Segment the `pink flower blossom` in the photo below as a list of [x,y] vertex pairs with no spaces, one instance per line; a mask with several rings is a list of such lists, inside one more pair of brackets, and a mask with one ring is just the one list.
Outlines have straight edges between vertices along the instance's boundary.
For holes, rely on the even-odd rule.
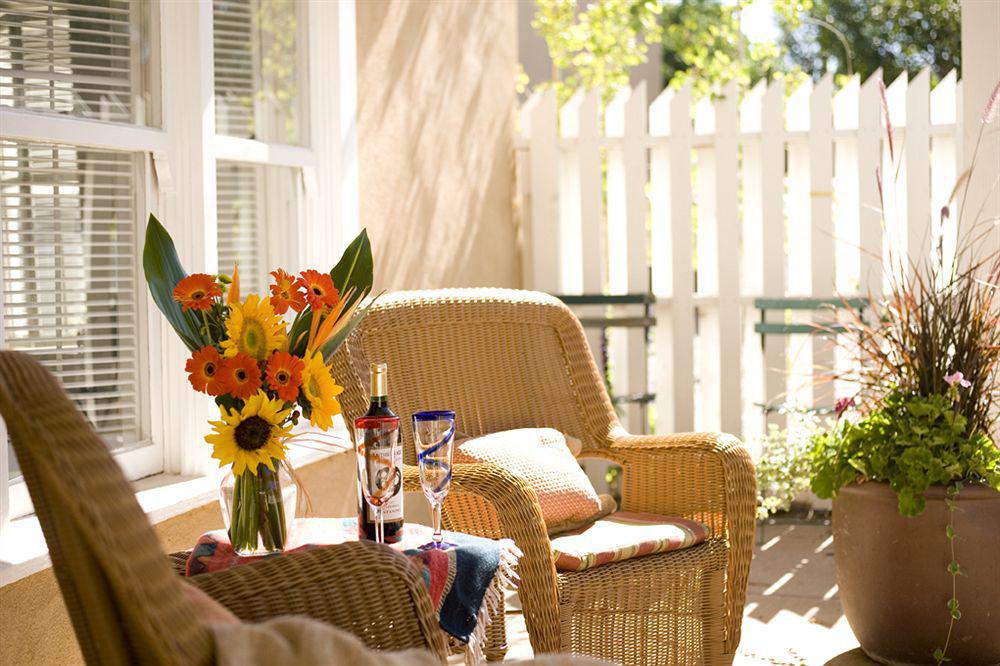
[[944,381],[950,386],[954,386],[957,384],[964,388],[968,388],[972,385],[970,381],[964,378],[963,372],[956,371],[951,374],[944,377]]
[[838,417],[842,415],[847,410],[855,405],[855,401],[853,397],[843,397],[836,400],[835,405],[835,411]]

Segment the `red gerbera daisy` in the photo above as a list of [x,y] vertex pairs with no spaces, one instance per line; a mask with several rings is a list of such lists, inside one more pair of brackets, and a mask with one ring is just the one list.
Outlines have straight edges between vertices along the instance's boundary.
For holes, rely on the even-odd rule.
[[240,352],[236,356],[224,359],[218,374],[225,388],[225,392],[237,399],[245,399],[255,394],[262,384],[260,369],[255,359],[246,353]]
[[299,388],[302,383],[302,371],[305,365],[302,359],[286,352],[275,352],[268,361],[266,371],[267,382],[270,388],[276,392],[280,399],[294,403],[298,397]]
[[275,278],[275,284],[270,285],[271,296],[270,301],[275,314],[284,314],[290,308],[296,312],[300,312],[305,306],[305,299],[294,277],[280,268],[270,273]]
[[184,312],[191,309],[202,310],[211,309],[214,298],[222,297],[222,291],[214,276],[198,273],[187,276],[179,281],[173,291],[174,300],[180,303]]
[[313,270],[306,270],[301,273],[295,285],[304,290],[306,300],[314,310],[321,311],[328,307],[335,307],[339,300],[339,292],[333,284],[331,275]]
[[225,386],[218,376],[222,363],[222,358],[215,346],[206,346],[194,352],[186,364],[185,369],[189,374],[189,380],[195,390],[214,396],[220,395],[225,392]]

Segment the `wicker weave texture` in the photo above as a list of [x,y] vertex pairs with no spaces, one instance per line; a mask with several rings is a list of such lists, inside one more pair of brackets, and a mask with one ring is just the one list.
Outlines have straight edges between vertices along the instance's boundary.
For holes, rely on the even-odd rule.
[[[215,661],[212,638],[183,594],[175,570],[182,557],[167,558],[132,489],[103,442],[48,372],[26,354],[0,351],[0,408],[47,541],[53,566],[84,657],[89,664],[206,664]],[[404,556],[376,544],[352,543],[320,548],[195,577],[191,580],[244,620],[255,621],[283,615],[305,615],[337,625],[361,637],[371,647],[391,650],[422,648],[431,650],[443,663],[448,653],[424,584]]]
[[[346,389],[341,399],[349,423],[368,407],[368,362],[388,362],[391,403],[402,418],[404,461],[411,466],[415,461],[409,413],[423,409],[455,409],[461,433],[476,436],[524,427],[552,427],[583,442],[582,455],[604,458],[624,466],[622,510],[667,514],[702,521],[712,527],[713,539],[698,548],[650,557],[558,577],[535,493],[522,477],[494,464],[456,465],[452,491],[445,503],[445,527],[485,536],[513,538],[524,553],[519,565],[520,593],[532,647],[537,652],[573,651],[631,664],[730,663],[737,648],[750,561],[756,490],[750,457],[737,439],[718,433],[693,433],[662,436],[629,436],[618,421],[577,319],[559,300],[541,293],[494,289],[457,289],[389,294],[380,298],[334,357],[334,373]],[[420,488],[415,469],[404,473],[407,490]]]

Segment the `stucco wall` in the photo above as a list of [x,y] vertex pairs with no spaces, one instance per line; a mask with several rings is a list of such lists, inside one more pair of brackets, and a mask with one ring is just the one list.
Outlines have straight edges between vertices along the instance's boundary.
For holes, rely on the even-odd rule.
[[357,3],[358,113],[358,147],[361,224],[369,228],[376,257],[376,287],[390,289],[460,286],[519,286],[519,268],[512,211],[513,181],[512,140],[515,93],[513,85],[517,54],[516,2],[446,2],[373,0]]

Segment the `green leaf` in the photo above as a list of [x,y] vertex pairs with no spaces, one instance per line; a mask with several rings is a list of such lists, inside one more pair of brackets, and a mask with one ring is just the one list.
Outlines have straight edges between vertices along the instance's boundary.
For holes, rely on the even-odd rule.
[[950,661],[950,659],[946,659],[944,651],[942,648],[938,647],[933,651],[933,657],[937,662],[939,664],[945,661]]
[[177,283],[187,275],[179,261],[174,244],[169,234],[156,217],[150,213],[146,231],[146,238],[143,253],[143,266],[146,279],[154,302],[186,346],[193,351],[210,343],[201,330],[202,323],[194,312],[183,312],[180,305],[173,299],[173,290]]
[[951,540],[955,538],[956,534],[954,527],[952,525],[948,525],[946,528],[946,535],[949,540]]
[[962,572],[958,561],[952,560],[949,564],[947,568],[948,572],[953,575],[957,575]]
[[349,244],[338,263],[330,272],[334,285],[342,296],[351,287],[355,287],[355,292],[345,305],[345,310],[349,308],[371,290],[373,283],[373,260],[371,246],[366,229],[362,229],[358,236]]

